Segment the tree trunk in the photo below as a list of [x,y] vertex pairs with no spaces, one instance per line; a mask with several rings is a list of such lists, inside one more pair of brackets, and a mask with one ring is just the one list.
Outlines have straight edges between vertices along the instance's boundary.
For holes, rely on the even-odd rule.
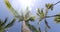
[[22,31],[20,32],[31,32],[31,31],[26,24],[24,20],[22,23]]

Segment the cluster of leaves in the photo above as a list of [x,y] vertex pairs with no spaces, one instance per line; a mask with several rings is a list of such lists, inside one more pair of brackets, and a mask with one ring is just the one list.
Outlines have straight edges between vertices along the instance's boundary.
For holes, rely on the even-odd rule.
[[23,11],[21,14],[19,20],[21,21],[25,20],[23,21],[33,21],[35,18],[35,16],[30,15],[30,10],[29,12],[27,8],[27,11],[24,16]]
[[[60,23],[60,16],[57,16],[53,19],[57,22],[55,23]],[[58,15],[60,15],[59,13]]]
[[44,5],[46,6],[46,9],[50,9],[53,10],[53,4],[47,3],[49,4]]
[[0,19],[0,32],[4,32],[7,28],[11,27],[15,22],[16,19],[14,19],[9,23],[7,25],[7,21],[8,19],[7,17],[4,21]]
[[[53,10],[53,8],[54,4],[51,4],[49,3],[45,5],[46,7],[46,12],[44,14],[43,9],[39,9],[38,7],[37,13],[38,17],[39,15],[40,21],[44,19],[44,21],[46,25],[46,28],[47,26],[50,30],[51,27],[49,26],[47,21],[46,18],[52,17],[56,17],[54,19],[58,24],[60,21],[60,15],[58,14],[59,15],[55,15],[47,17],[48,11],[49,10]],[[57,5],[59,3],[58,1]],[[46,29],[45,32],[47,32]],[[39,23],[39,22],[38,21],[38,23]]]
[[39,7],[37,10],[37,14],[40,18],[40,22],[45,16],[43,10],[44,9],[39,9]]

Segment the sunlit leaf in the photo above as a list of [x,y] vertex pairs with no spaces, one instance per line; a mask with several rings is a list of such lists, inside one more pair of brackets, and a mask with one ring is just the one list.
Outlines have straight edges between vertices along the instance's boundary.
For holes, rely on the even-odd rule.
[[9,2],[10,1],[6,0],[5,1],[6,6],[10,9],[12,7]]
[[26,11],[25,17],[24,17],[26,21],[31,15],[30,14],[30,11]]
[[[56,22],[56,23],[60,23],[60,16],[56,16],[54,19]],[[60,13],[58,14],[59,15],[60,15]]]
[[35,17],[31,17],[27,20],[34,21],[35,19]]
[[45,5],[47,9],[49,9],[53,10],[53,4],[51,4],[49,3]]
[[43,9],[39,9],[37,10],[37,14],[40,18],[40,22],[44,17],[44,14]]
[[7,7],[14,16],[19,16],[19,14],[11,5],[9,1],[10,0],[4,0],[5,3]]

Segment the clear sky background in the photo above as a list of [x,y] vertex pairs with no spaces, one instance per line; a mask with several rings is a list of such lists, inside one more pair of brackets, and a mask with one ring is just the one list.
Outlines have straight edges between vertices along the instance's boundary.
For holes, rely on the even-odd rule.
[[[4,0],[0,0],[0,17],[3,21],[6,17],[10,18],[7,20],[10,21],[14,18],[10,12],[8,10],[5,5]],[[59,1],[60,1],[60,0],[35,0],[34,6],[31,7],[32,9],[31,13],[32,11],[34,15],[35,12],[37,11],[34,9],[39,8],[44,8],[46,3],[53,3],[53,4]],[[51,27],[52,28],[47,31],[49,32],[60,32],[60,24],[55,23],[54,18],[48,18],[47,20],[49,24]],[[17,21],[16,22],[12,27],[8,29],[8,32],[21,32],[21,25],[22,23]],[[48,15],[54,15],[58,13],[59,11],[60,13],[60,3],[58,4],[55,6],[54,5],[54,10],[53,11],[49,11]],[[15,9],[19,11],[20,10],[22,6],[16,2],[18,1],[16,0],[9,0],[12,5]],[[43,32],[44,30],[44,24],[43,20],[41,24],[40,25]],[[36,28],[37,25],[36,22],[37,20],[34,22],[29,24],[33,24]]]

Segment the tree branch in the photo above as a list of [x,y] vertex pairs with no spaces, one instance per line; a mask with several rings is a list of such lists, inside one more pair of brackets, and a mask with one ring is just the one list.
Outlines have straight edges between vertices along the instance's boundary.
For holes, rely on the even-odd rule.
[[55,5],[59,3],[60,3],[60,1],[58,1],[58,2],[53,5]]
[[56,16],[60,16],[60,15],[54,15],[52,16],[46,16],[45,18],[56,17]]

